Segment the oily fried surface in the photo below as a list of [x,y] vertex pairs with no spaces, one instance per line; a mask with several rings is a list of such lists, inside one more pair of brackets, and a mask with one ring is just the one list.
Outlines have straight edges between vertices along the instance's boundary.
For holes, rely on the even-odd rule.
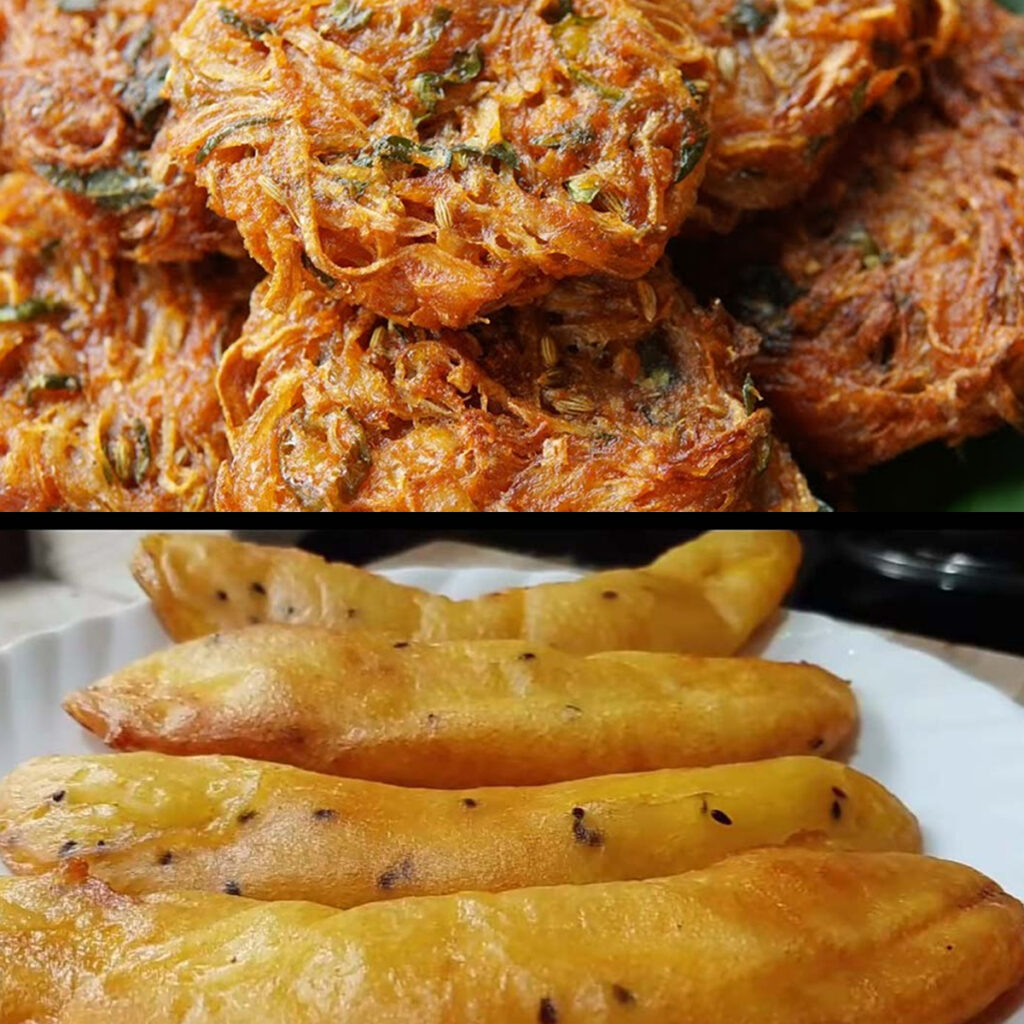
[[638,283],[598,277],[565,281],[532,307],[504,310],[470,331],[433,333],[390,326],[372,314],[324,304],[316,293],[301,292],[283,317],[268,308],[266,288],[258,290],[242,341],[227,354],[218,378],[233,452],[218,484],[218,507],[228,510],[542,510],[546,511],[732,509],[759,507],[758,476],[771,454],[768,412],[745,407],[738,366],[757,339],[735,327],[720,310],[703,311],[661,267]]
[[213,262],[145,267],[113,257],[113,241],[73,205],[67,194],[32,176],[12,173],[0,180],[0,509],[169,510],[209,507],[215,471],[227,448],[214,383],[217,352],[237,334],[253,277],[250,266]]
[[1020,395],[1024,393],[1024,211],[1021,189],[1024,164],[1024,20],[1004,12],[989,0],[974,0],[965,6],[966,30],[952,55],[931,73],[927,99],[889,125],[874,124],[856,138],[802,208],[728,241],[720,262],[727,268],[711,286],[739,317],[759,326],[766,340],[753,372],[786,438],[806,461],[833,473],[856,473],[930,440],[957,442],[1021,419]]
[[205,193],[188,177],[178,172],[153,180],[150,148],[159,145],[159,131],[167,105],[159,95],[168,67],[170,35],[192,7],[192,0],[104,0],[100,3],[65,4],[65,11],[53,0],[0,0],[0,166],[39,173],[79,195],[83,207],[97,217],[96,229],[108,231],[129,253],[144,261],[193,259],[212,249],[238,254],[242,246],[233,227],[207,210]]
[[734,224],[736,211],[779,207],[798,198],[819,176],[850,126],[864,111],[879,105],[891,110],[918,92],[921,62],[946,51],[958,23],[958,0],[884,0],[878,4],[854,0],[686,0],[690,20],[701,41],[714,48],[718,77],[712,95],[713,140],[703,195],[713,219],[723,227]]
[[[857,704],[849,685],[821,668],[748,659],[705,658],[643,651],[605,652],[583,657],[530,641],[485,640],[426,644],[353,628],[340,632],[312,626],[257,625],[184,643],[137,662],[66,699],[64,709],[113,748],[179,754],[226,754],[290,764],[313,771],[403,785],[454,788],[478,785],[534,785],[601,774],[732,763],[816,751],[827,755],[849,740],[857,725]],[[606,607],[621,600],[599,598]]]
[[[39,873],[59,866],[62,846],[73,836],[75,859],[87,862],[90,873],[124,894],[195,888],[217,892],[231,879],[252,899],[302,899],[338,908],[415,895],[661,877],[704,867],[734,853],[764,846],[793,845],[872,850],[920,850],[920,834],[914,816],[878,783],[840,763],[816,757],[788,757],[753,763],[589,778],[543,786],[441,790],[398,787],[307,772],[284,765],[223,756],[189,757],[139,753],[33,759],[0,782],[0,853],[9,868],[18,874]],[[733,824],[724,827],[710,811],[723,812]],[[410,858],[410,870],[395,870]]]
[[397,900],[339,911],[309,903],[262,903],[224,894],[172,893],[133,898],[114,893],[99,881],[56,876],[0,880],[0,961],[7,967],[0,995],[0,1020],[57,1020],[77,1024],[178,1024],[209,1010],[219,1024],[338,1024],[372,1024],[414,1020],[419,1024],[594,1022],[598,1024],[761,1024],[788,1020],[824,1024],[964,1024],[1024,975],[1024,913],[1019,902],[968,867],[903,853],[838,853],[781,848],[741,854],[703,870],[657,880],[551,887]]
[[312,289],[407,324],[461,328],[492,309],[544,292],[552,279],[601,271],[636,278],[653,265],[695,201],[707,138],[704,108],[711,64],[685,24],[679,0],[577,0],[497,0],[483,7],[474,0],[453,0],[444,8],[426,0],[239,0],[226,7],[218,0],[200,0],[175,39],[170,88],[173,115],[168,133],[170,157],[209,189],[212,207],[237,222],[250,253],[274,275],[264,301],[281,312],[294,293]]
[[423,641],[494,639],[520,639],[579,654],[601,651],[669,651],[711,655],[733,655],[757,628],[775,612],[793,584],[803,554],[798,536],[787,531],[711,531],[665,552],[647,567],[596,572],[574,581],[507,590],[460,601],[404,585],[344,563],[332,563],[295,548],[275,548],[207,534],[151,534],[141,539],[132,561],[132,571],[168,634],[176,640],[191,639],[257,622],[318,625],[336,631],[355,627]]

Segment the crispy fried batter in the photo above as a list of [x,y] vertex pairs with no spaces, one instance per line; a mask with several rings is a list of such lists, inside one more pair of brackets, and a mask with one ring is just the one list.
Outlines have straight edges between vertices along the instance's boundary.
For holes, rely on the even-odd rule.
[[0,180],[0,509],[165,510],[202,508],[210,504],[214,473],[227,448],[214,383],[217,352],[237,335],[254,275],[250,264],[227,265],[220,259],[192,265],[146,267],[113,257],[113,240],[71,204],[68,195],[34,176],[12,173]]
[[958,25],[958,0],[887,0],[870,4],[857,0],[689,0],[690,18],[701,40],[715,49],[718,77],[712,97],[714,133],[711,156],[702,192],[719,227],[731,227],[739,210],[774,208],[795,200],[818,179],[827,161],[862,112],[879,105],[891,110],[918,92],[922,60],[945,53]]
[[205,192],[181,172],[153,181],[150,147],[160,145],[158,129],[167,106],[160,93],[168,64],[170,35],[192,7],[192,0],[108,0],[59,6],[52,0],[0,0],[0,164],[12,169],[37,172],[82,196],[80,202],[96,220],[96,229],[121,237],[121,247],[143,261],[192,259],[214,249],[241,256],[241,244],[234,227],[207,210]]
[[237,222],[251,254],[274,275],[263,301],[278,312],[303,288],[367,308],[402,324],[460,328],[511,301],[521,302],[550,288],[551,279],[602,272],[635,278],[649,270],[694,204],[703,169],[708,128],[703,115],[711,61],[684,23],[681,0],[576,0],[500,0],[483,7],[472,0],[452,0],[445,8],[423,0],[301,0],[200,0],[175,39],[170,88],[169,155],[208,188],[214,208]]
[[[745,852],[709,868],[667,878],[402,899],[339,911],[309,903],[251,901],[243,896],[188,892],[132,897],[117,894],[73,865],[64,872],[35,878],[0,879],[1,1020],[82,1024],[190,1024],[203,1019],[222,1024],[478,1024],[622,1024],[966,1024],[1024,976],[1024,908],[991,880],[964,866],[905,853],[837,853],[785,848]],[[420,866],[414,849],[402,866],[410,874]]]
[[931,440],[957,441],[993,430],[1005,421],[1021,423],[1024,388],[1024,116],[1024,19],[1005,13],[990,0],[965,3],[966,30],[953,55],[930,73],[929,98],[887,126],[876,124],[855,139],[805,206],[728,243],[723,262],[748,263],[729,286],[718,281],[719,292],[732,291],[732,311],[761,328],[766,344],[754,367],[757,381],[794,448],[810,462],[836,474],[858,472]]
[[534,307],[507,310],[471,331],[434,333],[391,326],[370,314],[327,305],[314,292],[299,293],[286,317],[267,309],[265,287],[258,289],[243,340],[226,354],[218,380],[233,453],[219,480],[217,502],[221,509],[444,510],[702,510],[813,506],[797,472],[780,460],[766,498],[760,498],[758,474],[771,454],[769,413],[745,406],[737,367],[757,340],[736,327],[720,309],[704,312],[662,267],[638,282],[588,277],[563,282]]

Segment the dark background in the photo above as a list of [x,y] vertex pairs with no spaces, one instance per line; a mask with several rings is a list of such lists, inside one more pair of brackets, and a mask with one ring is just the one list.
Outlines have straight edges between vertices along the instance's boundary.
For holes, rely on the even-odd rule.
[[[788,602],[791,606],[851,620],[1024,655],[1024,530],[883,531],[802,530],[806,556],[793,594]],[[576,528],[521,528],[458,530],[377,528],[371,531],[309,531],[301,535],[299,545],[332,559],[362,564],[433,539],[461,540],[535,555],[567,558],[587,568],[642,565],[666,549],[695,535],[700,531],[675,528]],[[913,563],[905,571],[916,578],[892,579],[901,559]]]

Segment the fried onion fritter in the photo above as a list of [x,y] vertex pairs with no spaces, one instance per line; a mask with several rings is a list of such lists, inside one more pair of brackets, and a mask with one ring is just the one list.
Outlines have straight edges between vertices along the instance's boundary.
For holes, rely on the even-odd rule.
[[686,0],[691,22],[701,41],[714,49],[718,76],[712,96],[713,141],[702,198],[708,201],[712,219],[725,229],[735,225],[737,211],[781,207],[801,196],[820,176],[836,148],[862,113],[878,105],[892,111],[919,92],[922,62],[946,52],[959,24],[958,0],[887,0],[869,5],[859,0]]
[[1024,19],[1005,12],[990,0],[972,0],[964,5],[965,29],[952,55],[929,72],[928,97],[889,125],[873,124],[855,138],[805,205],[728,240],[721,263],[733,266],[713,286],[740,319],[758,326],[766,339],[752,371],[785,436],[803,460],[833,474],[854,474],[927,442],[942,440],[951,444],[1024,419],[1024,39]]
[[120,238],[121,249],[143,261],[186,260],[216,250],[242,256],[241,242],[233,225],[208,211],[205,194],[191,178],[178,172],[154,180],[152,147],[159,149],[166,102],[160,94],[168,67],[170,36],[191,8],[193,0],[105,0],[101,3],[57,3],[52,0],[0,0],[0,167],[38,173],[69,191],[94,220],[95,228]]
[[693,206],[703,173],[709,128],[704,117],[711,60],[685,24],[680,0],[476,0],[451,0],[443,8],[428,0],[262,0],[200,0],[175,37],[170,78],[169,156],[208,188],[213,209],[237,222],[250,253],[273,275],[264,302],[283,313],[291,296],[303,289],[368,309],[403,325],[461,328],[494,309],[540,295],[557,279],[599,272],[636,279],[652,267]]
[[[324,304],[317,292],[300,292],[286,315],[268,308],[266,285],[258,288],[244,336],[225,356],[218,379],[233,456],[218,478],[217,504],[221,510],[483,510],[608,511],[817,507],[784,451],[772,461],[770,417],[743,385],[740,365],[756,345],[754,333],[737,328],[722,310],[703,311],[661,266],[638,282],[596,277],[566,280],[533,306],[507,309],[473,330],[432,333],[387,323],[369,312]],[[771,480],[758,480],[768,465]]]
[[34,176],[12,173],[0,179],[0,510],[192,510],[211,506],[214,476],[227,447],[214,381],[218,352],[237,336],[256,275],[251,264],[235,264],[216,257],[204,263],[144,266],[114,256],[115,243],[61,191]]

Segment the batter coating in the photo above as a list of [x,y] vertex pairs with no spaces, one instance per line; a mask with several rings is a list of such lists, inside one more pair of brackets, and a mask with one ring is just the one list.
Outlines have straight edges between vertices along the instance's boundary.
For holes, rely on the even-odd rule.
[[50,877],[0,880],[0,1022],[33,1020],[53,1024],[173,1024],[205,1018],[224,1024],[406,1024],[467,1024],[489,1020],[515,1024],[782,1024],[964,1024],[1024,977],[1024,909],[993,882],[967,867],[908,854],[827,853],[784,848],[741,854],[711,868],[666,879],[403,899],[340,912],[308,903],[259,903],[228,895],[176,893],[134,898],[115,894],[99,882]]
[[651,267],[693,206],[702,176],[709,129],[705,111],[711,68],[707,54],[686,27],[679,0],[497,0],[485,6],[470,0],[435,6],[431,0],[236,0],[200,0],[175,39],[170,91],[169,157],[208,188],[213,208],[237,222],[250,253],[273,274],[266,305],[282,312],[292,295],[306,289],[371,310],[400,324],[459,328],[510,302],[522,302],[545,291],[553,279],[601,271],[636,279]]
[[543,786],[446,791],[397,787],[306,772],[279,764],[221,756],[185,757],[142,753],[33,759],[0,782],[0,854],[15,873],[42,873],[70,857],[87,862],[90,873],[125,894],[193,888],[219,892],[232,883],[253,899],[300,899],[340,907],[416,895],[660,877],[706,866],[733,853],[762,846],[791,844],[846,849],[919,851],[920,835],[914,816],[878,783],[840,763],[815,757],[791,757],[753,763],[599,777]]
[[443,787],[534,785],[601,774],[712,765],[807,753],[828,754],[850,738],[857,724],[857,704],[849,685],[819,667],[743,659],[713,659],[640,651],[606,652],[582,658],[533,642],[490,640],[424,644],[357,629],[338,632],[307,626],[259,625],[178,645],[134,663],[65,699],[64,709],[113,748],[183,754],[228,754],[289,764],[319,772],[401,785]]

